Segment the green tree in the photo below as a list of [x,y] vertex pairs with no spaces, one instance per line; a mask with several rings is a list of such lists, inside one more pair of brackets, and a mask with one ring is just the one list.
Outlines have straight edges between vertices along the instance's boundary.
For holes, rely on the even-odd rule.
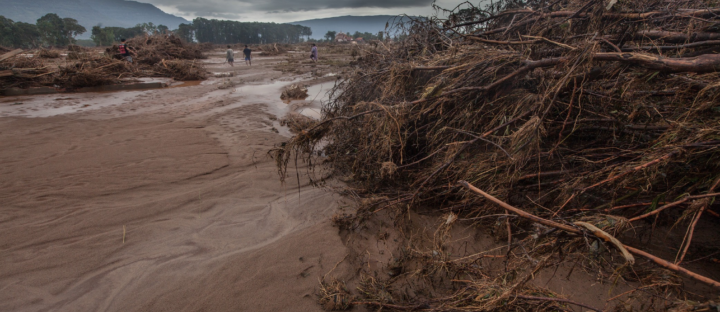
[[64,28],[64,22],[58,15],[53,13],[50,13],[38,19],[36,25],[41,37],[42,41],[45,45],[52,46],[64,46],[68,44],[67,34]]
[[192,25],[181,23],[178,28],[178,29],[173,32],[182,39],[188,42],[194,42],[194,29]]
[[207,42],[216,44],[241,43],[299,43],[303,36],[308,36],[312,34],[312,30],[308,27],[297,25],[269,23],[261,23],[257,22],[247,23],[223,20],[210,20],[202,18],[193,19],[192,32],[189,33],[190,27],[181,25],[177,32],[179,36],[189,40],[190,33],[199,42]]
[[86,32],[86,28],[79,24],[77,20],[72,18],[63,18],[63,29],[65,33],[65,38],[67,41],[67,43],[76,43],[75,37]]
[[157,26],[155,25],[151,22],[148,23],[138,24],[134,27],[138,27],[142,29],[145,33],[149,35],[156,34],[158,31]]
[[41,37],[36,25],[23,22],[16,22],[14,26],[15,30],[15,34],[16,42],[14,47],[25,48],[38,48],[41,44]]
[[324,36],[327,41],[332,41],[334,40],[337,33],[336,31],[328,31]]
[[157,32],[162,34],[167,32],[170,29],[166,26],[161,24],[157,26]]
[[108,46],[112,45],[115,39],[115,34],[111,28],[104,28],[103,29],[101,25],[97,25],[92,27],[91,34],[91,39],[95,42],[96,46]]
[[15,32],[16,32],[15,28],[14,21],[3,16],[0,16],[0,46],[15,47]]
[[115,41],[121,41],[122,38],[128,39],[147,34],[141,26],[136,26],[131,28],[113,27],[106,27],[113,31]]

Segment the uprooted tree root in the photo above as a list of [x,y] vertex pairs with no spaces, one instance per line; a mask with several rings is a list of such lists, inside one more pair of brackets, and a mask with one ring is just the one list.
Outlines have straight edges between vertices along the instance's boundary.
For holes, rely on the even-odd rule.
[[[353,177],[353,196],[387,199],[360,206],[355,221],[340,218],[344,227],[353,227],[379,211],[394,210],[402,217],[415,208],[463,218],[485,228],[506,227],[509,248],[506,271],[518,270],[545,258],[547,265],[600,252],[593,266],[610,269],[603,279],[639,283],[643,294],[661,294],[673,287],[675,294],[682,293],[682,275],[718,288],[718,282],[682,266],[687,256],[704,257],[717,250],[698,249],[692,241],[700,218],[712,223],[720,181],[720,82],[720,43],[716,25],[720,20],[720,11],[707,1],[629,1],[613,2],[568,0],[555,2],[533,1],[520,5],[513,1],[500,1],[485,10],[474,8],[451,12],[450,18],[419,20],[403,26],[408,37],[400,43],[365,49],[357,61],[359,68],[333,91],[332,101],[323,109],[323,119],[307,126],[282,146],[272,151],[284,180],[290,160],[298,157],[317,164],[321,145],[325,160],[339,175]],[[672,259],[663,259],[643,250],[640,238],[649,235],[656,226],[687,229]],[[574,232],[555,229],[534,221],[509,221],[505,209],[471,193],[456,181],[464,181],[533,216],[572,228]],[[477,296],[497,283],[490,273],[472,270],[472,258],[442,267],[447,274],[468,276],[467,280],[485,280],[485,288],[467,291]],[[437,297],[449,298],[422,309],[440,311],[452,307],[485,310],[499,305],[474,306],[468,297],[451,297],[449,291]],[[514,289],[505,289],[493,304],[527,294],[524,281]],[[397,306],[416,307],[426,299],[417,297],[393,298]],[[641,256],[631,262],[629,253]]]

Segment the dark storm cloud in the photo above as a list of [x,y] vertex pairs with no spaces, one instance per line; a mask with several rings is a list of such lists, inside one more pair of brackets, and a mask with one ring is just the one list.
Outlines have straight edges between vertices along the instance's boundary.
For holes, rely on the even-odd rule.
[[367,1],[356,0],[270,0],[258,1],[254,6],[261,10],[268,11],[304,11],[322,9],[358,8],[366,8],[370,7],[377,8],[394,8],[411,7],[428,6],[434,1],[430,0],[365,0]]
[[253,12],[264,13],[295,12],[310,11],[326,9],[383,8],[391,9],[400,8],[423,7],[429,7],[433,0],[368,0],[364,1],[358,0],[138,0],[144,2],[171,7],[186,15],[200,16],[220,18],[228,18],[239,13],[246,13]]

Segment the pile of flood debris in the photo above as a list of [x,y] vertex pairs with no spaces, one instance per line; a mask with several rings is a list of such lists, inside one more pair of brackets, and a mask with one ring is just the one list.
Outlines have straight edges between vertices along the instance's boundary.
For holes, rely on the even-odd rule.
[[308,89],[304,86],[293,84],[282,91],[281,95],[281,99],[286,101],[291,100],[302,100],[306,99],[309,95],[308,94]]
[[[720,288],[720,272],[715,268],[720,246],[710,238],[720,235],[720,206],[716,200],[720,190],[720,8],[705,0],[673,1],[514,1],[504,0],[482,9],[468,5],[449,12],[449,18],[421,19],[399,27],[405,30],[405,40],[364,50],[357,62],[360,67],[333,91],[332,100],[323,109],[323,119],[296,130],[297,136],[272,151],[283,179],[288,176],[288,163],[301,158],[314,165],[324,160],[338,176],[352,178],[348,193],[359,200],[356,214],[334,218],[345,231],[361,232],[365,223],[383,213],[386,225],[394,224],[409,236],[416,232],[408,220],[415,211],[442,219],[434,236],[395,249],[389,276],[363,279],[362,292],[346,291],[334,281],[323,281],[323,304],[342,296],[334,310],[364,305],[385,310],[472,311],[564,310],[583,305],[530,282],[537,271],[569,263],[594,274],[603,283],[631,285],[635,290],[614,298],[610,304],[621,310],[626,308],[690,310],[710,301]],[[462,225],[491,233],[506,246],[498,251],[467,255],[448,254],[445,247],[452,243],[451,229]],[[695,284],[707,285],[704,291],[685,288]]]
[[263,56],[274,56],[281,55],[287,53],[290,48],[291,48],[290,45],[284,44],[280,44],[274,43],[276,44],[267,44],[259,45],[256,49],[263,53],[260,54]]
[[51,62],[47,60],[59,57],[59,53],[54,50],[42,50],[32,55],[21,54],[16,51],[0,55],[0,90],[12,88],[51,87],[67,90],[128,82],[130,78],[151,77],[168,77],[181,81],[206,79],[207,73],[199,60],[205,58],[197,45],[186,43],[172,35],[162,34],[131,39],[127,42],[137,55],[131,64],[118,54],[116,46],[107,49],[104,54],[92,49],[70,45],[64,63]]

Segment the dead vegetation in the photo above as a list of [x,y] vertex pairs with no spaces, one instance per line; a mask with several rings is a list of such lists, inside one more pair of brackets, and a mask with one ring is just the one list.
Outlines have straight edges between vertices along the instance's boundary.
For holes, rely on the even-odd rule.
[[61,55],[59,51],[51,49],[42,49],[37,52],[37,56],[41,58],[47,58],[51,59],[60,58]]
[[[172,35],[160,34],[158,35],[137,37],[127,40],[127,45],[138,55],[134,59],[139,64],[154,66],[164,60],[194,60],[207,58],[202,53],[205,46],[185,43],[179,37]],[[122,58],[116,45],[107,49],[106,53],[111,55],[118,60]]]
[[286,53],[291,49],[291,45],[285,44],[280,44],[274,43],[276,44],[265,44],[257,46],[257,50],[262,53],[259,55],[266,56],[274,56],[281,55]]
[[306,99],[309,95],[308,94],[308,90],[305,86],[297,85],[294,84],[284,89],[281,95],[281,99],[284,100],[302,100]]
[[284,117],[280,120],[281,126],[287,126],[292,133],[298,134],[309,127],[309,126],[313,125],[315,121],[311,118],[296,112],[290,112]]
[[[362,202],[353,221],[341,217],[345,229],[356,230],[380,211],[396,211],[397,218],[387,221],[401,227],[410,211],[427,211],[448,220],[438,231],[449,232],[459,218],[507,240],[505,251],[456,258],[442,251],[450,237],[441,235],[399,258],[400,267],[417,266],[412,276],[382,278],[378,283],[397,286],[410,280],[423,281],[412,295],[384,294],[369,287],[360,304],[390,310],[467,311],[566,310],[568,305],[583,306],[528,284],[536,270],[574,261],[606,282],[633,285],[637,290],[612,299],[635,308],[662,310],[685,306],[688,295],[704,302],[712,298],[684,292],[683,284],[695,280],[720,290],[716,271],[698,273],[683,267],[688,258],[711,260],[719,246],[698,246],[698,223],[705,223],[704,238],[718,236],[716,204],[720,181],[720,132],[718,28],[720,13],[710,1],[569,1],[498,2],[484,10],[476,8],[454,12],[449,19],[417,20],[406,26],[408,38],[394,45],[381,44],[363,51],[356,71],[336,89],[320,121],[309,124],[283,146],[272,151],[284,180],[290,159],[301,158],[315,165],[321,148],[325,160],[339,176],[353,177],[351,195],[371,200]],[[652,235],[667,235],[674,230],[683,238],[669,250],[651,246]],[[503,257],[504,269],[477,266],[487,256]]]
[[69,46],[66,62],[54,66],[42,59],[52,58],[58,52],[53,50],[42,50],[36,55],[32,57],[27,57],[23,55],[16,55],[0,60],[0,89],[38,87],[45,86],[68,90],[127,82],[127,78],[150,77],[169,77],[181,81],[206,79],[207,73],[197,58],[204,58],[199,48],[194,45],[188,44],[173,36],[161,35],[148,36],[129,40],[131,46],[135,45],[137,56],[134,63],[129,63],[114,52],[113,48],[108,49],[104,55],[90,49],[77,46]]

